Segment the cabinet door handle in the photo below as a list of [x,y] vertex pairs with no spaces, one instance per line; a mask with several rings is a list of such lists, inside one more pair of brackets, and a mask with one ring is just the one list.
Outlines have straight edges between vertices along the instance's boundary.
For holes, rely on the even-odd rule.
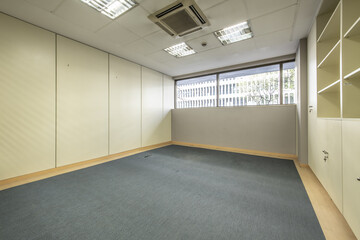
[[360,177],[359,178],[358,176],[357,181],[360,181]]

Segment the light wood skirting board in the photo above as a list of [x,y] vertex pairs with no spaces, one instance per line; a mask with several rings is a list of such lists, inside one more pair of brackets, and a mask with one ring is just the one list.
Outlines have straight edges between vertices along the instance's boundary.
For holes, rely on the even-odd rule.
[[223,147],[211,145],[201,144],[183,142],[173,141],[171,143],[175,145],[187,146],[191,147],[195,147],[208,149],[224,151],[230,152],[241,153],[251,155],[261,156],[268,157],[284,159],[291,160],[297,160],[297,156],[295,155],[290,154],[276,153],[266,152],[254,150],[250,150],[235,148],[227,147]]
[[37,172],[24,175],[3,180],[0,180],[0,190],[2,190],[17,186],[47,178],[66,173],[85,168],[111,161],[121,158],[139,153],[150,150],[169,145],[171,145],[171,142],[165,142],[163,143],[157,144],[145,147],[143,147],[110,155],[97,158],[76,163],[64,166]]
[[338,209],[325,189],[315,175],[309,166],[301,166],[297,160],[293,161],[301,178],[305,188],[310,200],[318,219],[322,229],[327,240],[355,240],[357,239],[346,221],[344,217]]

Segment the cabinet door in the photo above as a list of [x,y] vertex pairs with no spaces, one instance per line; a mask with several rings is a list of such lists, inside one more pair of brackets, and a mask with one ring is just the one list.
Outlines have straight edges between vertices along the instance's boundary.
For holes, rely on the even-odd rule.
[[[341,120],[323,120],[326,121],[325,128],[325,132],[321,133],[326,139],[324,150],[328,152],[328,160],[324,161],[326,174],[325,181],[325,187],[327,191],[337,207],[342,213],[342,168],[341,145],[341,127],[342,123]],[[323,154],[322,158],[323,160],[324,156]]]
[[318,119],[317,117],[316,106],[313,111],[309,113],[308,130],[308,134],[309,138],[308,141],[309,160],[309,164],[311,168],[323,186],[325,187],[326,172],[324,159],[324,155],[322,151],[326,149],[326,138],[324,133],[326,132],[326,120]]
[[343,213],[347,221],[354,232],[354,233],[360,240],[360,181],[357,179],[360,178],[360,134],[360,120],[343,120],[343,129],[342,133],[343,139],[343,186],[344,187],[343,192],[344,209]]

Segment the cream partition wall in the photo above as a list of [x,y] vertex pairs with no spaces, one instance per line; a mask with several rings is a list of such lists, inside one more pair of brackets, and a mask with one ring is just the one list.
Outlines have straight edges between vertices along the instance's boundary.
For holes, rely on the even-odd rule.
[[112,55],[110,55],[109,61],[110,89],[109,122],[110,124],[109,129],[110,139],[109,152],[112,154],[124,151],[141,147],[141,66]]
[[66,38],[59,36],[57,38],[57,166],[61,166],[103,156],[108,155],[108,54],[104,52]]
[[163,76],[163,118],[161,126],[162,126],[161,135],[161,142],[171,141],[172,137],[171,134],[171,110],[174,109],[174,81],[171,77],[164,75]]
[[145,67],[142,67],[142,146],[147,146],[155,144],[162,142],[162,126],[161,126],[163,119],[163,75],[153,70],[149,69]]
[[174,102],[174,82],[170,77],[78,42],[69,39],[0,13],[0,115],[0,180],[6,179],[112,154],[154,144],[171,141],[171,119],[170,112]]
[[309,106],[308,123],[308,131],[309,165],[329,194],[338,208],[342,212],[356,236],[360,239],[360,160],[359,155],[360,137],[360,89],[360,10],[360,0],[342,0],[328,12],[319,15],[308,37],[308,102]]
[[12,177],[55,167],[55,34],[33,26],[0,13],[0,27],[1,31],[0,44],[0,162],[0,180]]

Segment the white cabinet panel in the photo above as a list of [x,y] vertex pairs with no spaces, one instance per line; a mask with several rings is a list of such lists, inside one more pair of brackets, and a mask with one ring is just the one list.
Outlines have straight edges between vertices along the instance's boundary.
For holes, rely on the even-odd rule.
[[347,221],[353,230],[355,235],[360,239],[360,181],[357,180],[360,176],[360,121],[359,120],[343,120],[343,129],[342,133],[343,139],[343,179],[344,183],[343,196],[343,201],[344,206],[343,213]]
[[[342,167],[341,144],[341,120],[337,119],[332,119],[318,118],[317,99],[317,77],[316,54],[316,25],[314,25],[311,30],[308,39],[308,103],[309,107],[308,120],[308,149],[309,165],[319,180],[328,192],[340,211],[342,211]],[[329,153],[329,159],[324,161],[324,150]]]
[[110,138],[110,154],[118,153],[124,151],[141,147],[141,67],[138,65],[120,58],[110,55],[110,73],[109,71],[110,77],[110,125],[109,130]]
[[85,45],[63,37],[58,36],[57,41],[57,89],[58,93],[57,98],[57,165],[61,166],[102,156],[108,155],[108,54]]
[[326,144],[324,148],[328,153],[329,158],[325,163],[326,172],[325,187],[338,209],[342,212],[342,167],[341,144],[341,128],[342,124],[341,120],[323,120],[326,127],[325,132],[320,132],[318,133],[324,135],[326,142]]
[[55,167],[55,34],[0,13],[0,27],[1,31],[0,44],[0,159],[0,180]]
[[324,159],[324,155],[322,151],[326,149],[326,138],[324,133],[326,132],[326,120],[317,119],[316,110],[313,110],[309,115],[309,154],[309,164],[319,180],[324,187],[326,187],[325,184],[327,176]]
[[148,68],[142,67],[142,145],[143,147],[160,143],[162,142],[162,131],[163,109],[163,88],[162,90],[163,83],[162,74]]

